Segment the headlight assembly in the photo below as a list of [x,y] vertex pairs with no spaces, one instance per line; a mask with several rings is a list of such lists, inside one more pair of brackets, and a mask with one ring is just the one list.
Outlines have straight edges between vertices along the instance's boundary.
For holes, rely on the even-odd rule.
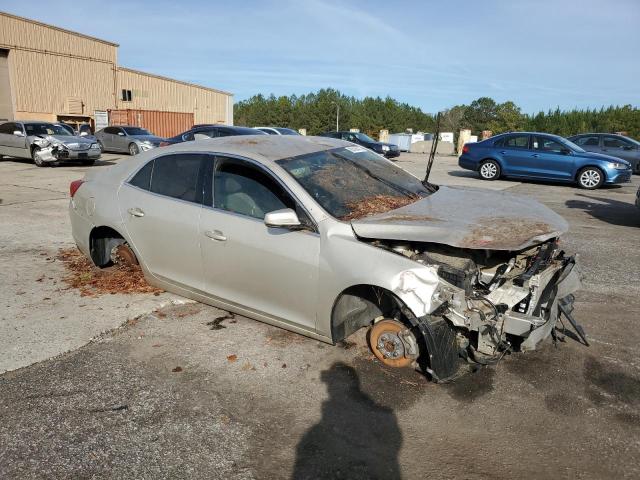
[[608,162],[608,166],[611,168],[623,170],[627,169],[627,165],[623,163],[613,162]]

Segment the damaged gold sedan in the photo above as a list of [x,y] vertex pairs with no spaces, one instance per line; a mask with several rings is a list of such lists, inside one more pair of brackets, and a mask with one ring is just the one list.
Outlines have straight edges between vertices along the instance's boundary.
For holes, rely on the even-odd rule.
[[123,260],[139,262],[150,284],[333,344],[366,327],[370,346],[375,355],[388,366],[418,368],[438,382],[454,377],[462,358],[470,362],[493,363],[507,352],[530,350],[552,335],[561,313],[572,322],[573,292],[580,287],[575,259],[559,250],[558,237],[568,229],[565,220],[532,199],[487,191],[436,186],[424,183],[370,150],[339,140],[311,137],[244,136],[198,141],[143,153],[132,160],[89,175],[73,184],[70,211],[73,234],[79,248],[100,267]]

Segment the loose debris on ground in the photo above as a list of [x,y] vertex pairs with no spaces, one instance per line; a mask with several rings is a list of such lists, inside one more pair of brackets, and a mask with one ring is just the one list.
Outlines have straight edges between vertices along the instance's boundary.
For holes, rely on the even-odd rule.
[[214,319],[214,320],[207,322],[206,325],[209,326],[211,330],[219,330],[227,327],[221,323],[226,320],[231,320],[230,324],[231,323],[236,323],[235,319],[235,315],[232,313],[228,313]]
[[371,215],[383,213],[408,205],[417,201],[419,197],[407,196],[374,195],[357,202],[347,203],[349,213],[341,217],[341,220],[347,221],[360,218]]
[[60,249],[56,258],[64,263],[69,274],[62,279],[71,287],[80,290],[81,296],[96,296],[104,294],[117,294],[152,293],[157,295],[164,291],[148,284],[145,280],[141,268],[137,265],[116,265],[103,269],[97,267],[76,248]]

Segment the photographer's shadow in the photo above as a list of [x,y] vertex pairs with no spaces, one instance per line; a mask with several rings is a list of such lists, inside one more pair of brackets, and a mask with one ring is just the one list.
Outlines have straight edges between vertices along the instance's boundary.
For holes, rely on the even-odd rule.
[[322,419],[305,434],[297,447],[296,460],[292,477],[294,480],[311,479],[397,479],[401,478],[398,456],[402,443],[402,435],[395,415],[392,409],[379,405],[360,389],[359,377],[353,368],[343,363],[336,363],[322,373],[321,378],[327,385],[329,397],[322,405]]

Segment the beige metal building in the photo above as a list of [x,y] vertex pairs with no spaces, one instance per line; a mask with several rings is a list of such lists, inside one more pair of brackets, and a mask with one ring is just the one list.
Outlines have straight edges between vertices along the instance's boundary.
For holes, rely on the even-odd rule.
[[73,123],[92,123],[98,128],[104,126],[108,118],[127,118],[146,128],[154,129],[156,134],[164,136],[175,135],[178,128],[185,129],[194,124],[207,123],[233,124],[233,94],[118,66],[117,61],[117,44],[10,14],[0,12],[0,121],[35,119]]

